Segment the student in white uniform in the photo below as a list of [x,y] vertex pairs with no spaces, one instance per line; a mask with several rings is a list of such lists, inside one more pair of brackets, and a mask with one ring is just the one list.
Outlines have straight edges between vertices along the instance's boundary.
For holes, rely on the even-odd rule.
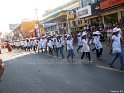
[[51,39],[52,40],[53,48],[54,52],[56,52],[56,36],[54,34]]
[[49,50],[49,54],[52,55],[53,55],[53,43],[50,36],[48,37],[48,41],[47,45]]
[[43,38],[39,39],[38,44],[38,54],[40,49],[41,51],[43,47],[42,45],[43,41],[43,40],[41,39]]
[[85,55],[88,57],[89,63],[91,62],[90,49],[88,42],[88,39],[86,37],[87,33],[85,32],[84,32],[82,34],[82,40],[83,46],[81,52],[82,50],[82,54],[81,59],[82,61]]
[[24,43],[22,39],[20,42],[20,48],[23,50]]
[[26,52],[27,46],[27,42],[28,41],[24,40],[24,44],[23,48]]
[[16,42],[16,47],[19,51],[20,44],[18,40]]
[[58,56],[60,50],[61,57],[64,58],[62,45],[62,40],[60,36],[58,35],[56,38],[56,53],[58,58]]
[[37,47],[37,43],[36,39],[33,39],[32,41],[33,51],[36,52]]
[[73,44],[73,40],[71,36],[69,34],[67,37],[67,42],[66,40],[67,45],[67,49],[68,53],[67,58],[69,62],[69,60],[70,55],[73,63],[74,55],[74,51]]
[[43,36],[42,43],[43,50],[46,50],[43,52],[47,53],[47,37],[45,36]]
[[77,52],[78,54],[81,47],[82,49],[82,44],[81,35],[79,32],[77,39],[78,39],[78,47]]
[[27,50],[30,51],[31,49],[31,42],[28,38],[27,43]]
[[109,64],[109,66],[113,68],[113,64],[115,61],[115,59],[116,61],[119,56],[120,58],[121,67],[120,70],[124,70],[124,61],[122,51],[122,46],[120,45],[124,44],[124,42],[120,34],[119,33],[119,29],[118,28],[114,28],[113,30],[112,43],[111,41],[110,52],[112,49],[112,52],[116,54],[112,60]]
[[96,31],[95,34],[94,38],[94,42],[96,49],[96,56],[99,61],[100,59],[101,55],[102,57],[102,52],[103,50],[102,45],[100,41],[100,34],[102,34],[98,31]]

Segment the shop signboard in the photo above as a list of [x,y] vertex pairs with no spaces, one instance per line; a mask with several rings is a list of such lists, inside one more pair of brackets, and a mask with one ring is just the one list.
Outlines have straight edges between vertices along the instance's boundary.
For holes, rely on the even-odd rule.
[[82,18],[92,15],[91,10],[91,6],[89,4],[89,6],[82,8],[76,11],[77,18]]
[[91,9],[93,15],[94,14],[100,13],[100,3],[98,2],[94,3],[91,5]]
[[107,0],[105,1],[100,3],[100,9],[104,9],[115,6],[121,4],[123,4],[124,2],[124,0]]
[[73,20],[75,18],[75,14],[73,10],[69,11],[67,11],[67,16],[69,20]]

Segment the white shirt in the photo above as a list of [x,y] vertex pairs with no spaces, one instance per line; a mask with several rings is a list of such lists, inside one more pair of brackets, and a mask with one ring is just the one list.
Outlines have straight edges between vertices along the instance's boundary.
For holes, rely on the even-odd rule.
[[43,48],[46,48],[47,43],[47,39],[42,39],[42,44]]
[[52,38],[53,42],[52,40],[54,46],[55,44],[56,46],[56,38]]
[[32,46],[36,46],[37,44],[36,40],[34,40],[32,44],[34,45]]
[[88,40],[84,39],[82,39],[83,46],[81,52],[90,52],[90,48],[88,44]]
[[81,37],[78,37],[78,45],[82,45]]
[[100,36],[95,36],[93,41],[95,45],[96,49],[98,49],[102,48],[102,45],[100,41]]
[[23,46],[24,44],[24,42],[22,41],[20,41],[20,45]]
[[56,46],[57,48],[62,47],[62,42],[59,38],[58,41],[56,38]]
[[27,45],[27,41],[24,41],[24,47],[28,46]]
[[119,33],[118,36],[113,35],[112,37],[113,43],[112,45],[113,53],[116,53],[121,52],[121,41],[120,43],[121,35]]
[[71,39],[72,40],[68,40],[66,41],[67,45],[67,50],[73,49],[73,40]]
[[29,41],[28,43],[27,41],[27,46],[30,47],[31,45],[31,41]]
[[52,40],[49,40],[47,45],[49,46],[47,47],[53,48],[53,44]]
[[39,49],[42,48],[42,41],[44,40],[40,39],[40,41],[38,43],[38,47]]

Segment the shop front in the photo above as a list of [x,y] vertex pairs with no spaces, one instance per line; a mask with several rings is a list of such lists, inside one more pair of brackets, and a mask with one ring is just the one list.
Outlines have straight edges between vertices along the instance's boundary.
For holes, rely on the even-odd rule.
[[113,13],[115,14],[111,14],[104,16],[104,21],[106,25],[113,25],[113,26],[117,24],[118,22],[118,13]]
[[123,23],[124,25],[124,0],[107,0],[100,3],[100,8],[102,13],[101,14],[103,17],[103,21],[106,26],[109,25],[114,25],[121,22],[121,25]]

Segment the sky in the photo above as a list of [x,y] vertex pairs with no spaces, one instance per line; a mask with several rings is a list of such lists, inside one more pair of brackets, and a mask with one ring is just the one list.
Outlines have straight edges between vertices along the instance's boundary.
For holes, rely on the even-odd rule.
[[36,14],[35,8],[37,9],[38,19],[42,20],[40,19],[42,19],[42,15],[44,14],[46,10],[53,9],[70,1],[72,0],[1,0],[0,3],[0,32],[9,32],[9,26],[7,25],[11,24],[22,23],[20,22],[27,19],[30,20],[35,20],[37,19]]

